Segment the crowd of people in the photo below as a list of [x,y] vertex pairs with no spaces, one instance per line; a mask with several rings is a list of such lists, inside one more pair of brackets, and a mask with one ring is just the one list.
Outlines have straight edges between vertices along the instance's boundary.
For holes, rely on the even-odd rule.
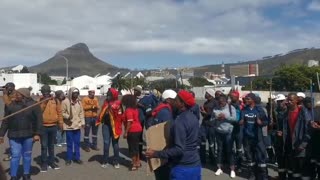
[[[103,143],[103,156],[101,167],[106,168],[111,163],[116,169],[120,168],[119,162],[120,158],[119,141],[121,137],[127,140],[131,164],[130,170],[135,171],[142,167],[141,159],[148,158],[156,158],[165,159],[168,161],[153,172],[157,180],[176,179],[201,180],[201,167],[206,164],[213,163],[216,176],[221,176],[228,166],[231,178],[236,178],[236,174],[245,171],[249,172],[247,179],[268,180],[268,164],[277,165],[279,179],[316,179],[320,174],[320,144],[316,141],[320,136],[320,124],[318,119],[320,115],[320,103],[313,104],[313,99],[302,93],[279,94],[275,97],[270,98],[266,106],[261,103],[261,99],[258,94],[251,93],[240,96],[238,91],[232,90],[227,94],[211,89],[206,89],[205,96],[206,100],[203,105],[196,104],[194,92],[168,89],[160,93],[157,89],[144,96],[142,87],[138,86],[133,89],[133,93],[122,96],[120,101],[119,91],[110,87],[102,106],[96,96],[94,90],[89,89],[87,96],[80,99],[80,92],[78,88],[71,87],[66,95],[61,91],[56,91],[53,96],[50,86],[44,85],[41,89],[42,97],[36,102],[30,95],[30,89],[26,88],[15,89],[14,83],[8,83],[5,87],[3,94],[5,118],[1,123],[0,134],[0,143],[4,142],[5,134],[9,139],[9,155],[3,160],[10,160],[10,175],[12,180],[18,179],[18,171],[21,155],[23,159],[23,180],[31,180],[30,171],[33,142],[41,140],[41,172],[46,172],[48,168],[58,170],[59,166],[55,161],[55,146],[66,144],[66,167],[74,163],[83,164],[80,152],[81,128],[83,132],[84,152],[99,151],[98,142],[98,129],[101,124]],[[170,121],[170,141],[166,148],[160,151],[149,149],[143,150],[143,131],[148,129],[152,126]],[[112,143],[114,158],[109,159],[109,150]]]

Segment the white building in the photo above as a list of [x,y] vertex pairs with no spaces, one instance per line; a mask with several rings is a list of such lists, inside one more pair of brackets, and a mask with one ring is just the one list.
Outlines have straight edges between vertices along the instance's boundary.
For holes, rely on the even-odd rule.
[[319,61],[313,60],[308,60],[308,67],[319,66]]
[[21,72],[21,70],[25,67],[23,65],[19,65],[17,66],[12,68],[11,70],[15,72],[16,71],[17,72]]
[[40,88],[39,84],[37,82],[37,74],[33,73],[14,73],[10,74],[2,73],[0,75],[0,86],[4,86],[5,84],[9,82],[13,82],[15,85],[16,89],[22,88],[26,88],[31,87],[32,89],[31,93],[33,94],[37,94]]

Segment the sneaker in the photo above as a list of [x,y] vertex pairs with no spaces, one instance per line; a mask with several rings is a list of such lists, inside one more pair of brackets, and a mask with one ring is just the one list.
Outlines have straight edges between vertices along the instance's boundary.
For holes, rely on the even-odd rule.
[[67,160],[66,162],[66,166],[70,166],[72,162],[71,160]]
[[117,169],[121,168],[120,167],[119,163],[115,163],[117,164],[114,164],[114,168]]
[[104,163],[100,166],[105,169],[106,168],[108,167],[108,163]]
[[57,147],[62,147],[62,144],[56,144]]
[[236,174],[235,171],[232,170],[230,174],[231,179],[232,178],[236,178]]
[[49,164],[49,168],[56,170],[59,170],[60,168],[57,164],[53,163],[51,164]]
[[43,172],[47,172],[48,168],[48,165],[46,164],[42,164],[41,166],[41,170],[39,171]]
[[223,174],[223,171],[220,169],[218,169],[215,174],[217,176],[219,176]]
[[83,161],[81,160],[74,160],[75,163],[81,165],[83,164]]

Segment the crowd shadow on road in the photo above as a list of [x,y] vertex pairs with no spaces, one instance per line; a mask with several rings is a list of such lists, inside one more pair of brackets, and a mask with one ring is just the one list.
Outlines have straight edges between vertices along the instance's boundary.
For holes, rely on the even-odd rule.
[[[30,172],[31,176],[35,176],[39,174],[40,173],[40,169],[39,168],[35,166],[31,166]],[[21,178],[23,174],[23,165],[20,165],[18,171],[18,177]],[[10,168],[9,168],[4,171],[10,175]]]
[[88,162],[98,162],[100,164],[104,163],[103,162],[103,155],[94,155],[88,159]]
[[[56,157],[58,157],[58,158],[56,158],[56,162],[58,160],[59,163],[59,159],[66,161],[66,158],[67,158],[67,152],[64,151],[57,154],[56,154]],[[60,158],[58,159],[58,158]]]

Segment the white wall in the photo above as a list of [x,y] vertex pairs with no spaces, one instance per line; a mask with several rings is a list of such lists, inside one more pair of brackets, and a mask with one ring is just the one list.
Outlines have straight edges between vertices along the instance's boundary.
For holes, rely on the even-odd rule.
[[36,94],[40,88],[39,84],[37,82],[37,74],[33,73],[16,73],[8,74],[2,73],[4,74],[0,74],[0,86],[4,86],[5,84],[9,82],[13,82],[17,88],[15,89],[24,88],[32,87],[32,89],[31,93]]

